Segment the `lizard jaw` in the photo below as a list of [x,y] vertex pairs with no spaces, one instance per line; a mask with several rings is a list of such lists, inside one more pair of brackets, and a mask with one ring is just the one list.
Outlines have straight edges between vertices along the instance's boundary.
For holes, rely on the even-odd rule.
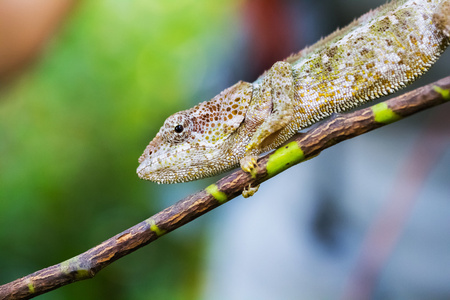
[[158,184],[165,183],[174,183],[178,181],[174,180],[170,174],[166,174],[166,176],[163,176],[159,175],[158,177],[159,172],[154,170],[152,170],[152,163],[150,159],[146,158],[141,161],[141,162],[136,171],[140,179],[147,180],[158,183]]
[[174,183],[179,182],[171,177],[173,176],[168,176],[168,174],[165,175],[167,176],[158,176],[158,172],[155,172],[151,170],[151,166],[150,162],[146,159],[140,163],[140,164],[137,169],[137,173],[140,179],[147,180],[161,184],[170,183]]
[[176,172],[167,167],[163,168],[157,168],[158,163],[155,164],[148,156],[147,158],[143,159],[137,169],[137,173],[140,179],[151,181],[160,184],[171,184],[175,183],[188,181],[196,179],[190,175],[186,176],[185,172],[179,173],[181,172]]

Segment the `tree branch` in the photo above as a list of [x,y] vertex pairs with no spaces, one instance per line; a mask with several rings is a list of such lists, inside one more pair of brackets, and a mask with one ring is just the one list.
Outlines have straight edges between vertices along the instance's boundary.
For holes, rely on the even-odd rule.
[[28,299],[74,282],[94,277],[101,270],[116,260],[152,242],[161,236],[189,222],[241,194],[245,187],[257,185],[298,163],[318,155],[321,151],[342,141],[365,133],[423,110],[443,103],[450,100],[450,76],[436,82],[368,108],[362,109],[348,114],[338,115],[326,121],[304,133],[299,133],[288,143],[282,146],[274,152],[268,154],[259,159],[258,168],[254,174],[244,173],[241,169],[237,170],[204,189],[183,199],[146,220],[122,232],[85,252],[66,261],[41,270],[4,285],[0,286],[0,299]]

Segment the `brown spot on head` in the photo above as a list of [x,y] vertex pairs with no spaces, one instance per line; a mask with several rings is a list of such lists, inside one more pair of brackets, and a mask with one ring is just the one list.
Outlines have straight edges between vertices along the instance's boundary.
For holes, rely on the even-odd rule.
[[333,57],[337,54],[337,50],[338,50],[336,46],[335,46],[331,48],[326,51],[325,53],[327,56],[332,58]]
[[366,68],[369,69],[373,68],[375,66],[374,63],[368,63],[367,65],[366,63]]

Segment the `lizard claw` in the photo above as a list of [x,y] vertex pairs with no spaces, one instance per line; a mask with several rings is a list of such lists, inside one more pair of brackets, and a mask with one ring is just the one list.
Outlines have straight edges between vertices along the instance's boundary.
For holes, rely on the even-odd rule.
[[240,165],[243,171],[247,172],[248,173],[252,173],[257,167],[257,157],[253,155],[249,155],[251,156],[246,156],[241,159],[240,161]]
[[250,184],[248,187],[244,188],[244,190],[242,191],[242,195],[245,199],[246,198],[253,196],[258,190],[260,185],[253,187]]

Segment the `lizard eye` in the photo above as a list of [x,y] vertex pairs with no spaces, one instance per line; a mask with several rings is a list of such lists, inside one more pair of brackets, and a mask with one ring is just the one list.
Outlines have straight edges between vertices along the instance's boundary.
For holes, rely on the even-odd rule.
[[163,139],[168,142],[173,143],[179,143],[183,142],[191,136],[192,128],[192,121],[189,115],[183,112],[181,113],[177,113],[169,117],[165,122],[161,130],[161,134]]
[[179,133],[183,132],[184,128],[183,125],[176,125],[174,129],[176,133]]

